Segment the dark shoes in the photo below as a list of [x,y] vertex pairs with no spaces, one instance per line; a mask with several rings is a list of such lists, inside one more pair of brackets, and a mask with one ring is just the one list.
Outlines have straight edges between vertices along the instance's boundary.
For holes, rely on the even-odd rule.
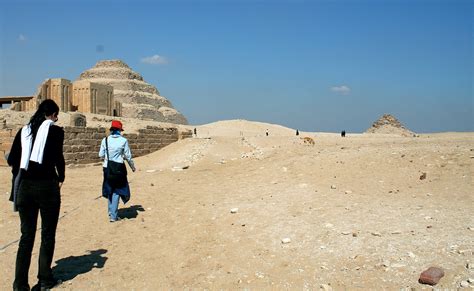
[[121,218],[119,217],[115,218],[117,219],[109,218],[109,222],[116,222],[121,220]]
[[54,279],[54,280],[44,282],[40,282],[34,286],[33,287],[31,290],[32,291],[47,291],[61,284],[62,282],[63,281],[59,280]]

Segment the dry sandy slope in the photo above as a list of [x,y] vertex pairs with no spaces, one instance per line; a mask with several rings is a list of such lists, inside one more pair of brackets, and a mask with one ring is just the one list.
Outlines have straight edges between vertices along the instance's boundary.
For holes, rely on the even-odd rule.
[[[121,216],[129,218],[113,224],[107,221],[106,201],[99,197],[102,171],[100,166],[69,168],[62,192],[62,217],[59,224],[55,257],[55,273],[65,281],[58,289],[77,290],[155,290],[161,287],[179,289],[187,287],[216,289],[263,288],[317,289],[324,283],[338,289],[397,289],[407,287],[423,288],[417,281],[420,272],[432,265],[444,267],[446,274],[437,287],[456,288],[462,280],[474,277],[474,270],[465,269],[466,263],[474,261],[474,220],[472,214],[474,183],[473,177],[474,133],[452,133],[406,138],[378,135],[353,135],[343,139],[334,134],[312,134],[316,146],[304,145],[294,134],[267,137],[260,135],[236,136],[219,136],[182,140],[155,153],[135,159],[140,171],[130,174],[133,196],[128,205],[121,205]],[[0,224],[0,248],[18,239],[19,221],[4,193],[9,192],[9,168],[0,168],[1,177]],[[0,251],[0,290],[10,289],[13,277],[16,243]],[[36,263],[38,248],[38,239],[30,274],[30,282],[35,282]],[[209,135],[222,129],[218,126],[209,126]],[[190,166],[186,170],[172,171],[173,166]],[[281,244],[282,238],[291,238],[291,244]],[[230,214],[230,208],[239,207],[238,213]],[[420,180],[421,173],[427,173],[427,179]]]

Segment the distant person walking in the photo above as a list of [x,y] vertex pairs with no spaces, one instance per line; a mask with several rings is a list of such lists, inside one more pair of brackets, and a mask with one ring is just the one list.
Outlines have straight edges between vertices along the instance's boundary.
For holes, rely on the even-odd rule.
[[299,132],[297,128],[296,132],[296,136],[299,136]]
[[131,151],[127,139],[120,134],[123,130],[122,122],[113,119],[110,130],[110,135],[102,140],[99,152],[99,157],[104,159],[103,166],[103,175],[102,196],[108,199],[108,207],[109,221],[114,222],[120,219],[118,216],[118,209],[119,201],[121,198],[124,204],[129,200],[131,195],[127,175],[126,167],[124,163],[124,158],[128,163],[134,173],[136,169],[132,157]]
[[269,133],[267,128],[266,132],[266,136],[269,136]]
[[346,133],[345,130],[342,130],[341,133],[341,137],[345,137]]
[[41,246],[39,251],[37,283],[32,289],[46,290],[55,286],[59,283],[53,276],[51,267],[55,246],[55,238],[60,209],[60,189],[65,178],[65,163],[63,153],[64,130],[54,124],[58,119],[59,107],[53,100],[47,99],[40,104],[37,111],[32,116],[29,123],[19,130],[15,137],[8,159],[8,163],[13,169],[15,180],[11,199],[14,203],[14,207],[18,208],[21,224],[21,236],[16,259],[15,278],[13,285],[13,290],[30,290],[28,275],[37,227],[38,212],[41,217]]
[[197,137],[197,130],[198,129],[194,128],[194,136]]

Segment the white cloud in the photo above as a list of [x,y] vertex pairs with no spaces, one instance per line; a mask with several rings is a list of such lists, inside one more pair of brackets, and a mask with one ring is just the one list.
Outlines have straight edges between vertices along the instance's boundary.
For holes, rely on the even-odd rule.
[[23,42],[27,40],[26,36],[22,34],[19,34],[18,39],[18,40]]
[[350,94],[351,90],[348,86],[344,85],[340,85],[342,86],[335,86],[331,87],[331,91],[344,95]]
[[153,55],[153,56],[142,58],[141,61],[143,63],[155,65],[160,65],[167,64],[168,62],[168,61],[165,57],[157,55]]

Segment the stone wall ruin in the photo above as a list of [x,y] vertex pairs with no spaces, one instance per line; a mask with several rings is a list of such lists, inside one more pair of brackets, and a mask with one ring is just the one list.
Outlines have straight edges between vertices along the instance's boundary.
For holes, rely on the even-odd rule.
[[[102,140],[107,134],[106,128],[76,127],[68,126],[64,127],[65,135],[63,150],[66,164],[82,164],[97,163],[101,161],[98,156],[99,148]],[[146,128],[137,130],[139,133],[123,134],[128,140],[132,153],[132,157],[139,157],[156,151],[168,145],[181,139],[192,137],[192,133],[190,130],[180,131],[176,128],[171,127],[167,128],[152,126],[147,126]],[[10,151],[15,136],[19,128],[0,128],[0,166],[8,166],[4,155]]]

